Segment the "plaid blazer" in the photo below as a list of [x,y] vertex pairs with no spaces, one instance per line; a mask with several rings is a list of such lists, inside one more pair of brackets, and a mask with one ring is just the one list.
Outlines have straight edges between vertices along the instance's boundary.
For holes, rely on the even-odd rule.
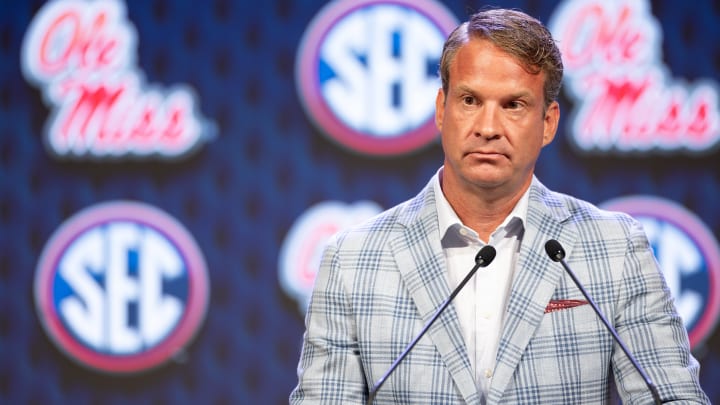
[[[566,249],[568,263],[656,385],[663,400],[686,400],[693,403],[710,403],[698,383],[699,364],[690,354],[687,336],[646,237],[637,222],[627,215],[604,211],[572,197],[550,191],[534,178],[530,190],[529,205],[517,270],[510,293],[487,403],[550,404],[602,404],[611,402],[613,384],[624,403],[652,404],[652,397],[644,383],[589,305],[552,306],[558,302],[581,302],[584,298],[560,264],[551,261],[543,248],[548,239],[557,239]],[[290,403],[337,404],[364,404],[369,390],[417,334],[455,287],[448,286],[432,183],[428,184],[416,197],[385,212],[367,222],[335,236],[325,249],[307,314],[306,327],[298,370],[299,383],[290,396]],[[454,306],[464,304],[453,302],[379,390],[374,404],[479,404],[480,398]]]

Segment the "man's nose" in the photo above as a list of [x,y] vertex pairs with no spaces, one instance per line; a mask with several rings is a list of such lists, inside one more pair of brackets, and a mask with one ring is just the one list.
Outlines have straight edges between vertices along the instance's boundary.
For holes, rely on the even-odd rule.
[[497,106],[491,103],[485,103],[479,108],[475,122],[475,128],[474,132],[476,136],[482,137],[488,139],[492,139],[501,136],[501,128],[499,116],[501,109]]

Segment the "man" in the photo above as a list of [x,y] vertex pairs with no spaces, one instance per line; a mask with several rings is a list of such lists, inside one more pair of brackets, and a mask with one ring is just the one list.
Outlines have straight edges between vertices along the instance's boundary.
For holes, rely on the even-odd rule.
[[561,113],[556,99],[562,78],[562,61],[549,31],[538,21],[518,11],[490,10],[477,13],[453,32],[445,44],[440,67],[442,86],[436,98],[436,121],[445,155],[444,165],[416,197],[389,210],[366,223],[335,236],[324,253],[308,312],[297,387],[291,395],[291,403],[358,404],[366,402],[368,393],[471,268],[475,254],[485,243],[496,247],[497,255],[487,268],[481,268],[377,392],[375,404],[497,404],[608,404],[614,385],[624,403],[653,403],[651,392],[561,266],[550,259],[543,248],[547,240],[556,239],[565,247],[568,263],[652,379],[664,401],[709,403],[698,382],[698,363],[690,354],[687,336],[643,231],[630,216],[602,211],[585,202],[548,190],[532,174],[541,149],[553,140]]

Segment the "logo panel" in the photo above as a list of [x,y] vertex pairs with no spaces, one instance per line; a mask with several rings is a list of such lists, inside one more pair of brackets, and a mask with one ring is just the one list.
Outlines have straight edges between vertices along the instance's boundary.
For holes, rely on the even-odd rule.
[[153,368],[167,361],[181,350],[196,333],[205,316],[208,300],[207,268],[200,250],[188,232],[174,219],[158,209],[141,203],[120,201],[104,203],[86,209],[67,220],[50,239],[41,255],[36,272],[35,299],[40,321],[53,342],[72,359],[87,367],[108,373],[133,373]]
[[716,324],[720,310],[720,248],[714,236],[696,215],[674,202],[657,197],[645,196],[630,196],[609,201],[603,204],[603,208],[628,213],[641,222],[655,253],[656,257],[675,300],[675,305],[685,324],[692,347],[696,347],[710,335]]
[[697,154],[713,151],[720,143],[720,109],[718,105],[718,85],[713,81],[705,78],[689,85],[685,80],[672,78],[668,67],[663,64],[661,26],[653,15],[648,1],[592,0],[566,1],[560,4],[551,19],[549,26],[561,49],[565,71],[565,88],[576,105],[571,115],[569,135],[575,146],[582,151],[621,154],[661,152],[683,152]]
[[45,4],[33,19],[23,40],[21,60],[22,71],[27,81],[40,88],[51,113],[45,127],[45,145],[53,157],[94,160],[130,158],[146,158],[176,159],[188,156],[216,134],[214,124],[206,121],[198,111],[196,97],[192,89],[184,85],[176,85],[166,90],[154,85],[146,85],[142,73],[136,65],[137,32],[127,17],[124,3],[117,0],[55,0]]
[[353,204],[348,204],[336,201],[326,201],[315,205],[304,212],[295,222],[286,236],[279,254],[279,280],[282,288],[287,294],[295,299],[301,312],[305,313],[319,267],[323,251],[329,238],[340,230],[361,222],[381,212],[381,207],[374,202],[366,201],[360,201]]
[[381,156],[405,154],[425,146],[437,138],[437,130],[434,123],[434,100],[440,85],[437,70],[444,40],[457,23],[453,15],[440,4],[427,0],[362,0],[333,2],[323,8],[310,24],[301,41],[298,51],[296,70],[296,82],[301,102],[309,116],[325,134],[343,146],[360,153]]

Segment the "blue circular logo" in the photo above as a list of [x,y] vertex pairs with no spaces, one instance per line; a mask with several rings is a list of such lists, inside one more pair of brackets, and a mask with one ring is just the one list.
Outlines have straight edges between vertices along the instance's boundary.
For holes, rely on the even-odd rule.
[[208,302],[208,281],[205,261],[196,243],[182,225],[165,213],[151,206],[135,202],[120,201],[99,204],[83,210],[66,221],[47,242],[37,266],[34,290],[37,309],[42,324],[52,341],[73,360],[92,369],[110,373],[133,373],[156,367],[179,353],[196,333],[205,316]]
[[720,310],[720,248],[712,233],[696,215],[677,203],[654,196],[630,196],[612,200],[602,204],[603,208],[628,213],[641,223],[647,235],[674,299],[676,308],[683,320],[688,333],[691,346],[696,347],[710,335],[716,324]]
[[430,0],[361,0],[332,2],[322,9],[310,24],[301,41],[298,51],[296,70],[296,83],[301,101],[308,115],[326,135],[341,145],[359,153],[378,156],[400,155],[414,151],[437,139],[437,129],[434,122],[435,100],[440,84],[437,68],[445,39],[458,23],[455,17],[440,4]]

